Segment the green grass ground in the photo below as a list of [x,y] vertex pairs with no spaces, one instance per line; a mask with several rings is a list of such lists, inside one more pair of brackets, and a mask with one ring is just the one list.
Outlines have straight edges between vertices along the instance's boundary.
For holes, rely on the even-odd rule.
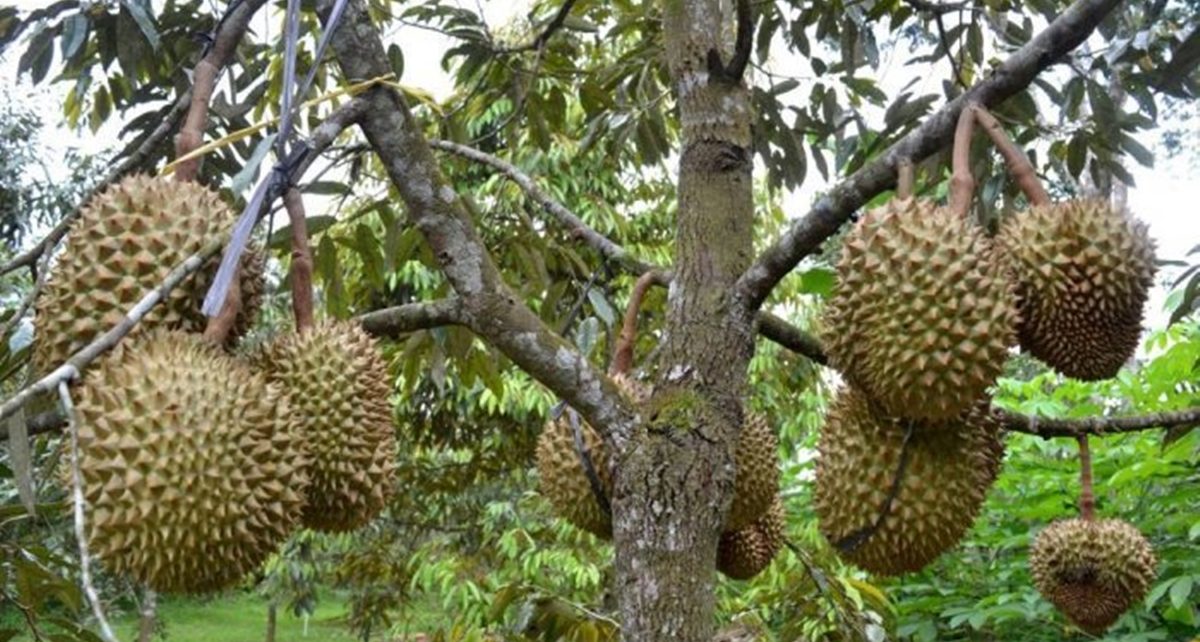
[[[267,616],[267,603],[258,596],[244,593],[231,593],[207,600],[164,598],[159,605],[159,617],[165,623],[166,642],[257,642],[265,639]],[[281,611],[277,618],[276,642],[356,642],[342,622],[345,611],[343,603],[335,596],[322,596],[315,614],[310,617],[306,637],[302,619]],[[113,618],[113,625],[121,642],[135,641],[137,637],[137,617],[135,613],[127,613]],[[16,642],[28,642],[31,637],[15,637]]]

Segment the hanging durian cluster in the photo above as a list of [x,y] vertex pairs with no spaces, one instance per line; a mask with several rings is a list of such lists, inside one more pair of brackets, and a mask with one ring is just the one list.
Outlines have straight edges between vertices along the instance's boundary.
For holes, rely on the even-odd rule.
[[842,557],[874,573],[892,575],[918,570],[955,544],[969,529],[999,471],[1003,453],[1000,425],[991,415],[987,391],[1003,369],[1010,347],[1017,344],[1064,374],[1089,379],[1113,376],[1137,345],[1143,304],[1153,273],[1153,251],[1144,226],[1120,210],[1096,201],[1043,202],[1044,190],[1029,190],[1033,207],[1007,221],[994,241],[966,217],[970,202],[969,141],[976,111],[966,108],[955,145],[955,182],[950,207],[906,196],[865,213],[846,236],[837,268],[838,282],[824,316],[824,340],[831,363],[843,372],[847,384],[831,408],[821,435],[814,500],[822,532]]
[[[111,571],[130,576],[160,592],[206,592],[227,587],[254,570],[293,530],[301,525],[328,531],[349,531],[377,516],[389,495],[394,445],[387,367],[373,340],[354,324],[326,324],[276,341],[252,361],[237,360],[198,335],[207,322],[198,309],[218,264],[214,258],[178,287],[137,326],[136,331],[96,363],[77,390],[78,469],[86,507],[87,538],[91,549]],[[67,235],[65,248],[37,304],[33,366],[38,373],[51,370],[113,326],[179,263],[220,239],[234,217],[214,192],[194,184],[133,175],[91,198]],[[239,284],[243,305],[229,342],[249,329],[262,296],[263,254],[253,249],[242,260]]]

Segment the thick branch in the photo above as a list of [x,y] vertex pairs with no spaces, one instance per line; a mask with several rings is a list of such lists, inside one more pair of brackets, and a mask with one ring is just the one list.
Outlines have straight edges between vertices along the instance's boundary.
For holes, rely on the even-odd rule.
[[[620,446],[633,426],[633,415],[613,383],[570,344],[544,324],[506,284],[455,191],[443,177],[420,127],[401,95],[388,88],[377,87],[359,96],[369,104],[359,124],[405,203],[410,221],[424,236],[447,279],[459,297],[466,325],[578,410],[593,426],[606,428]],[[344,74],[348,79],[375,78],[391,71],[379,34],[360,0],[350,0],[340,26],[333,34],[331,44]],[[327,20],[332,0],[323,0],[318,4],[322,20]]]
[[878,158],[838,184],[816,203],[809,213],[796,221],[764,252],[739,281],[738,287],[746,305],[757,309],[777,284],[804,258],[812,253],[860,208],[875,196],[895,184],[897,158],[906,157],[917,163],[947,146],[963,106],[972,101],[988,106],[993,106],[1024,90],[1038,74],[1055,63],[1086,39],[1098,23],[1118,4],[1119,0],[1077,0],[1043,31],[1013,54],[993,73],[930,117],[918,128],[893,145]]
[[373,336],[394,338],[403,334],[420,330],[450,325],[466,325],[466,320],[460,299],[448,298],[442,300],[419,303],[412,303],[368,312],[357,317],[365,331]]
[[775,315],[765,311],[760,311],[757,316],[759,333],[766,338],[821,365],[828,365],[828,359],[819,342],[816,338]]
[[1096,417],[1072,419],[1062,419],[1044,418],[1014,413],[994,407],[994,412],[1008,430],[1046,438],[1057,437],[1076,437],[1089,434],[1100,435],[1193,425],[1200,425],[1200,406],[1184,410],[1123,417]]
[[495,156],[468,146],[445,140],[429,140],[430,146],[491,167],[510,179],[557,221],[566,228],[572,236],[579,238],[607,259],[626,269],[640,274],[655,268],[631,256],[626,249],[589,226],[578,216],[544,192],[531,177],[512,164]]

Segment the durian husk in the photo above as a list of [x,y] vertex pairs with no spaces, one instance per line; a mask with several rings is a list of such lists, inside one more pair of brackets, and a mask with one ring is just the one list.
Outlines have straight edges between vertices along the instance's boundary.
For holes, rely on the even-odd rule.
[[[918,571],[958,543],[971,527],[1000,468],[1003,456],[1000,425],[983,401],[953,423],[953,430],[884,416],[854,387],[845,387],[833,403],[819,438],[814,505],[821,531],[842,558],[870,572],[889,576]],[[892,491],[904,451],[907,459],[898,490],[880,525],[874,527]],[[908,446],[903,445],[908,425],[914,425]]]
[[288,395],[300,429],[309,463],[310,493],[301,519],[304,526],[326,532],[346,532],[363,526],[380,514],[392,492],[392,477],[396,453],[390,379],[387,366],[374,340],[352,321],[322,322],[310,329],[279,337],[254,357],[268,375],[269,380],[280,385]]
[[1153,244],[1145,224],[1105,201],[1081,199],[1034,207],[1005,221],[997,237],[1018,287],[1021,315],[1018,338],[1023,349],[1065,375],[1086,380],[1106,379],[1116,374],[1135,352],[1140,336],[1143,310],[1156,268]]
[[[611,516],[603,510],[592,488],[575,445],[570,414],[568,409],[561,417],[546,424],[538,440],[536,458],[541,481],[540,488],[560,516],[574,525],[603,539],[612,538]],[[733,500],[724,527],[728,531],[742,528],[756,521],[768,511],[779,490],[778,445],[776,437],[764,415],[748,410],[736,453],[737,470]],[[612,498],[612,485],[608,452],[600,435],[584,421],[578,419],[583,440],[605,496]],[[630,402],[637,405],[649,399],[650,389],[622,374],[615,374],[612,379]]]
[[87,535],[90,549],[110,571],[129,576],[157,591],[167,593],[203,593],[228,587],[255,569],[285,540],[298,522],[307,485],[304,457],[287,398],[264,378],[203,341],[199,336],[160,329],[123,342],[90,371],[77,396],[79,467],[87,508]]
[[768,509],[750,524],[739,529],[727,531],[721,535],[718,545],[717,569],[730,578],[740,580],[750,579],[764,570],[783,546],[785,537],[785,512],[781,501],[777,494]]
[[868,395],[888,415],[935,422],[953,421],[980,400],[1001,372],[1015,338],[1017,315],[1015,294],[992,245],[978,227],[947,209],[921,199],[896,199],[865,214],[846,236],[837,269],[837,284],[827,306],[822,333],[831,364]]
[[1041,594],[1082,630],[1097,636],[1102,634],[1130,608],[1144,597],[1155,576],[1156,559],[1150,544],[1133,525],[1118,519],[1090,520],[1075,518],[1052,523],[1038,534],[1030,551],[1030,565],[1035,585]]

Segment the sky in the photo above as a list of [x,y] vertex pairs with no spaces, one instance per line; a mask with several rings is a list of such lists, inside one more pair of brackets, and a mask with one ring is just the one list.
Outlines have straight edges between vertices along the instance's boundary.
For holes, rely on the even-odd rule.
[[[1200,153],[1168,158],[1154,131],[1138,135],[1139,141],[1157,153],[1154,168],[1145,168],[1129,160],[1127,165],[1137,184],[1129,190],[1128,201],[1131,211],[1148,225],[1161,259],[1180,259],[1200,241]],[[52,87],[35,90],[16,78],[16,59],[23,47],[17,46],[17,55],[11,54],[0,60],[0,81],[14,96],[27,95],[54,128],[52,135],[45,138],[51,160],[63,156],[56,151],[71,146],[86,150],[102,150],[117,134],[121,123],[112,122],[94,134],[85,128],[77,133],[62,126],[58,103],[61,99],[62,87]],[[399,43],[405,52],[404,84],[426,89],[439,99],[449,97],[453,91],[449,76],[441,69],[441,54],[453,43],[449,38],[430,31],[401,25],[387,34],[388,40]],[[883,90],[891,94],[916,75],[922,79],[911,91],[939,93],[940,80],[950,74],[949,68],[906,67],[894,60],[884,59],[877,78]],[[495,27],[513,20],[524,20],[530,0],[460,0],[460,4],[472,8],[482,5],[488,24]],[[802,216],[815,195],[828,187],[815,172],[810,172],[805,184],[797,192],[784,195],[784,207],[789,216]],[[1163,309],[1166,293],[1164,287],[1156,287],[1147,310],[1148,327],[1161,327],[1168,315]],[[767,68],[774,72],[793,73],[805,67],[802,60],[781,54],[769,61]],[[280,17],[263,12],[253,25],[259,33],[279,33]],[[28,11],[51,3],[43,0],[16,0],[15,5]],[[1200,123],[1191,123],[1196,132],[1195,143],[1200,146]],[[806,92],[802,90],[789,94],[799,100],[807,100]],[[1168,268],[1161,273],[1160,280],[1166,280],[1173,270]],[[310,215],[322,214],[319,207],[309,207]]]

